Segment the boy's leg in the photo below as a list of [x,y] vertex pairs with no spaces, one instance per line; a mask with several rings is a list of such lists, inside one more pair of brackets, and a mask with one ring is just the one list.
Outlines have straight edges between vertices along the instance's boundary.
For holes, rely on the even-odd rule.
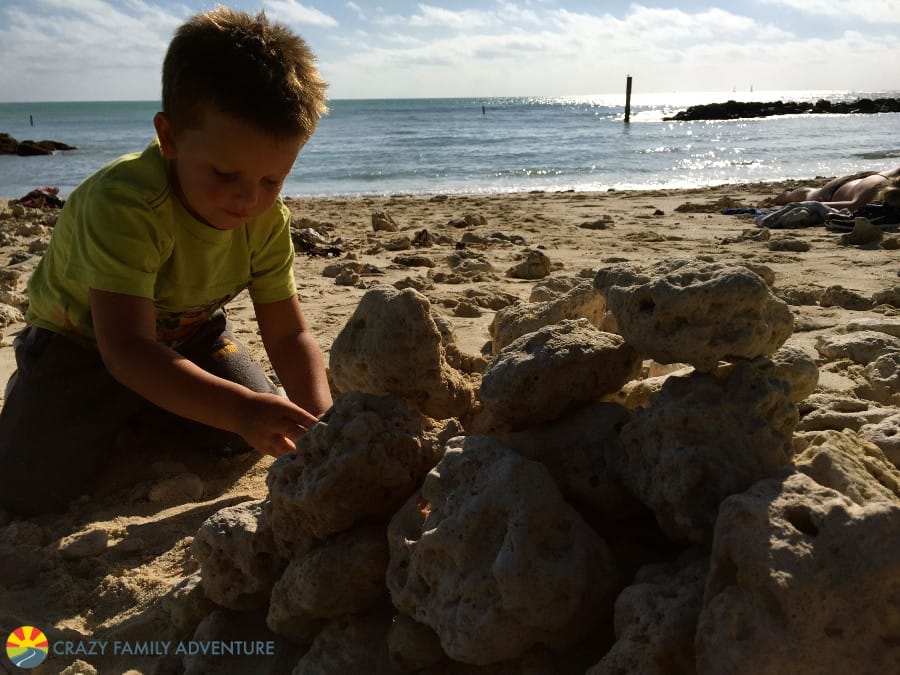
[[[234,337],[231,324],[224,311],[219,310],[183,345],[178,350],[184,356],[205,370],[217,376],[237,383],[259,393],[277,393],[277,389],[262,369],[261,365],[252,358],[245,346]],[[235,434],[204,425],[196,424],[201,444],[217,449],[235,453],[249,451],[251,448],[244,439]]]
[[116,381],[107,371],[97,351],[84,348],[61,335],[30,326],[16,340],[17,371],[0,415],[0,504],[14,513],[26,515],[63,509],[72,499],[87,491],[92,478],[110,456],[118,430],[126,420],[149,403]]

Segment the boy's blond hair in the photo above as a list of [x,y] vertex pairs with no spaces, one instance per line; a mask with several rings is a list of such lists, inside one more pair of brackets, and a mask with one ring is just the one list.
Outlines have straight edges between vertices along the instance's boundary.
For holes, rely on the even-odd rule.
[[205,106],[230,114],[260,130],[278,136],[301,135],[305,142],[312,134],[320,118],[327,110],[325,103],[326,85],[316,67],[315,57],[303,39],[281,24],[269,22],[262,11],[256,17],[219,5],[215,10],[193,16],[177,30],[165,56],[162,72],[162,106],[176,132],[199,126]]

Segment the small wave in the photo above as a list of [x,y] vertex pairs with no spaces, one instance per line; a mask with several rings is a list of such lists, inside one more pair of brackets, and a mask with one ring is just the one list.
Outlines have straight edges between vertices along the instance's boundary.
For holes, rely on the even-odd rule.
[[854,154],[854,156],[866,159],[876,160],[890,158],[900,158],[900,149],[893,149],[895,150],[890,150],[867,152]]

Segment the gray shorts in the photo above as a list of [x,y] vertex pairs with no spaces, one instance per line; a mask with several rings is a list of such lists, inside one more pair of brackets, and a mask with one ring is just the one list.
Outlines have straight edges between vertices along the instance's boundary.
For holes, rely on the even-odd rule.
[[[106,369],[97,350],[83,347],[63,336],[41,328],[27,327],[15,340],[17,371],[10,380],[0,419],[0,504],[12,513],[24,516],[63,509],[72,499],[91,490],[91,482],[112,452],[118,432],[137,416],[158,413],[172,417],[114,379]],[[230,322],[223,311],[218,311],[177,351],[208,372],[264,393],[276,392],[276,388],[243,346],[232,335]],[[193,428],[192,439],[196,439],[198,448],[242,450],[249,449],[244,439],[228,432],[178,418]]]

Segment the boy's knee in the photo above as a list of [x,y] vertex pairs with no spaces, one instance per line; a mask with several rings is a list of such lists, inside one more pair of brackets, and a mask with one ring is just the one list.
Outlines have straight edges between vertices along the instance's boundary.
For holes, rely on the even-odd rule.
[[219,376],[237,383],[259,393],[274,393],[278,390],[263,370],[261,364],[256,361],[242,344],[230,336],[222,336],[213,347],[210,357],[212,371]]
[[4,392],[4,400],[7,400],[12,392],[18,378],[18,370],[15,370],[7,381]]
[[211,358],[216,361],[223,362],[229,359],[233,359],[237,355],[245,351],[240,344],[228,337],[223,336],[214,346],[214,350],[211,355]]

